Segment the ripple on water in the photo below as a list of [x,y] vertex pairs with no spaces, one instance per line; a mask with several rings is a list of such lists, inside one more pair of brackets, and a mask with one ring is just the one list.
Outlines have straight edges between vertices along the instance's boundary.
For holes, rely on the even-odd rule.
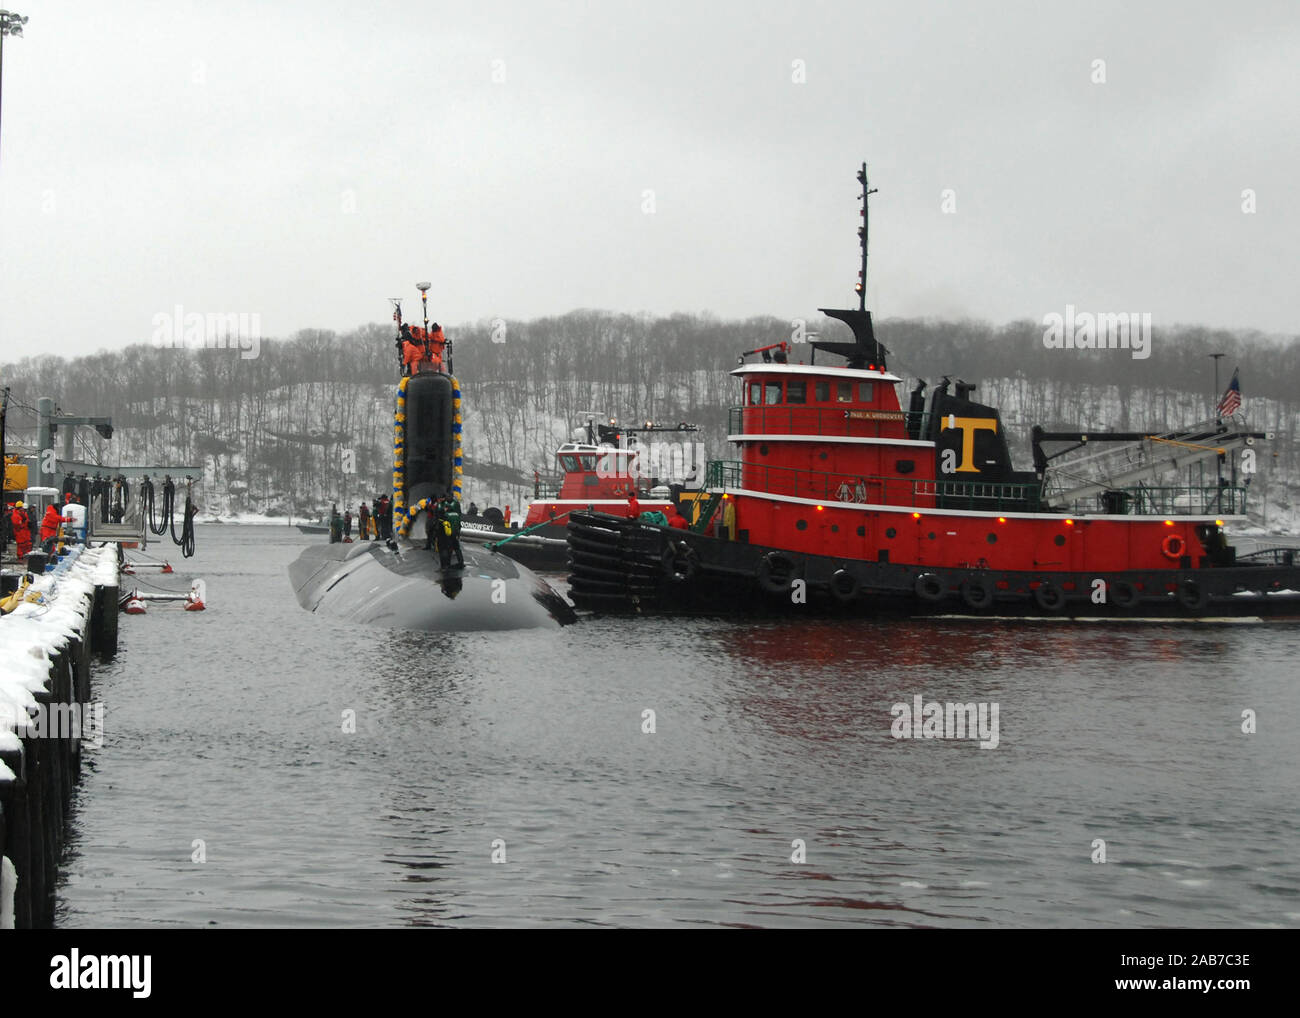
[[[180,566],[207,580],[208,613],[159,612],[123,619],[121,654],[95,671],[95,695],[105,703],[105,746],[87,752],[58,896],[62,926],[529,926],[1295,926],[1300,870],[1294,792],[1300,778],[1300,711],[1291,680],[1300,632],[1277,626],[1190,630],[1178,627],[978,626],[939,623],[598,619],[546,634],[417,634],[358,628],[301,611],[291,593],[285,567],[309,540],[290,528],[200,527],[198,556]],[[991,751],[967,742],[893,739],[891,706],[923,699],[1000,703],[1000,745]],[[1240,732],[1241,710],[1260,711],[1258,735]]]

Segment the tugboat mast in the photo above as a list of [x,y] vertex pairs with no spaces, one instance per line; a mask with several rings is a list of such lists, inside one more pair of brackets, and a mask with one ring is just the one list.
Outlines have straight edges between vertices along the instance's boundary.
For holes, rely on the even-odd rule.
[[861,253],[861,269],[858,274],[858,281],[855,288],[859,296],[859,311],[865,311],[868,258],[868,197],[879,189],[869,188],[867,173],[867,165],[864,161],[856,177],[862,186],[862,208],[861,212],[862,224],[858,231],[860,239]]

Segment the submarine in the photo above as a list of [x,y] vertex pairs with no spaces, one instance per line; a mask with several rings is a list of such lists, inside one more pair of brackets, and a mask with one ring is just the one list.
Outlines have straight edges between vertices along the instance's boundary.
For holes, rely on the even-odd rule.
[[395,301],[399,351],[424,351],[417,357],[409,354],[396,392],[391,533],[381,540],[317,545],[305,549],[289,568],[289,578],[302,608],[356,623],[402,629],[447,632],[556,628],[577,621],[573,609],[552,587],[525,566],[488,547],[461,541],[463,565],[442,565],[437,551],[425,549],[437,500],[448,494],[460,500],[463,470],[460,386],[452,373],[451,342],[442,340],[441,329],[428,330],[427,284],[419,284],[426,305],[425,328],[407,328],[402,325],[400,301]]

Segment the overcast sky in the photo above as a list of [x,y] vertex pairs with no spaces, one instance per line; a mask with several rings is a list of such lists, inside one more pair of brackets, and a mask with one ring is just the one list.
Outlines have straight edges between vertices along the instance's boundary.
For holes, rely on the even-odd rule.
[[[572,309],[797,316],[855,301],[857,164],[868,160],[874,186],[869,304],[882,316],[971,316],[1002,322],[1064,310],[1152,312],[1155,326],[1176,321],[1297,333],[1300,216],[1300,3],[1274,2],[753,2],[548,3],[544,2],[44,2],[13,0],[30,19],[23,38],[5,40],[0,148],[0,360],[53,351],[72,354],[151,340],[153,316],[181,304],[186,311],[259,313],[263,337],[388,320],[387,296],[419,306],[414,282],[430,278],[433,315],[445,323],[563,313]],[[1253,189],[1256,212],[1242,212],[1244,190]],[[954,191],[956,213],[943,211],[944,190]]]

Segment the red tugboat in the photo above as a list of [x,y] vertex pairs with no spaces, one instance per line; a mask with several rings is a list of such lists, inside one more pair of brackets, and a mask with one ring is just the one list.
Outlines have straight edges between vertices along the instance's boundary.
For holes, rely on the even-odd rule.
[[638,434],[695,432],[699,428],[694,424],[660,425],[648,421],[644,427],[620,427],[612,417],[607,424],[597,423],[593,413],[575,433],[573,441],[562,443],[555,453],[562,479],[558,485],[545,492],[540,476],[522,528],[514,533],[494,526],[475,529],[473,524],[462,527],[462,538],[479,543],[488,543],[533,569],[563,571],[568,557],[567,525],[570,514],[576,510],[588,510],[625,518],[658,511],[670,520],[679,515],[676,505],[669,498],[652,495],[650,465],[642,463]]
[[[791,364],[786,343],[760,350],[762,361],[742,363],[732,372],[742,382],[742,403],[730,410],[729,440],[737,446],[736,460],[710,463],[697,517],[687,532],[597,513],[573,512],[568,525],[571,597],[579,608],[615,612],[807,611],[1075,615],[1300,615],[1300,573],[1288,549],[1270,549],[1239,558],[1223,534],[1227,520],[1244,521],[1246,487],[1238,483],[1236,453],[1269,436],[1220,418],[1173,434],[1033,430],[1034,471],[1014,470],[999,410],[973,400],[974,385],[945,378],[926,399],[924,380],[912,391],[905,411],[866,306],[866,164],[857,176],[863,187],[862,269],[858,310],[822,309],[851,329],[852,342],[812,342],[812,364]],[[1183,475],[1175,485],[1152,483],[1172,469]],[[816,353],[842,358],[843,364],[816,364]]]

